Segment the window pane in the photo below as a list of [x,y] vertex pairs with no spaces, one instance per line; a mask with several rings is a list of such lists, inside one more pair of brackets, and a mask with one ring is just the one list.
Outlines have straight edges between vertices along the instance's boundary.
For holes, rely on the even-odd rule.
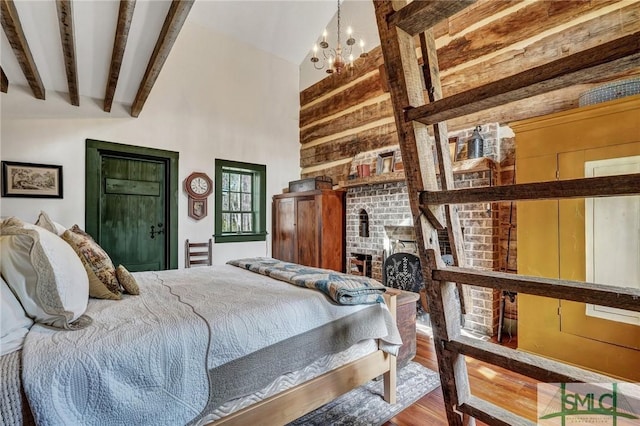
[[230,232],[231,230],[231,221],[230,216],[232,216],[228,213],[223,213],[222,216],[222,232]]
[[228,191],[229,189],[229,174],[227,173],[223,173],[222,176],[222,187],[223,191]]
[[228,211],[229,209],[229,193],[227,192],[223,192],[222,195],[222,210],[224,211]]
[[240,194],[238,193],[231,193],[229,194],[230,198],[230,206],[229,210],[232,211],[240,211]]
[[240,229],[240,220],[241,222],[240,214],[231,214],[231,232],[238,232]]
[[252,214],[250,213],[244,213],[242,216],[242,231],[245,232],[252,232]]
[[242,211],[246,212],[252,210],[251,197],[252,199],[251,194],[247,194],[243,193],[242,196]]
[[242,192],[247,193],[252,191],[252,176],[250,175],[242,175]]
[[240,176],[241,175],[233,173],[235,174],[230,174],[230,183],[229,190],[232,191],[236,191],[236,192],[240,191]]

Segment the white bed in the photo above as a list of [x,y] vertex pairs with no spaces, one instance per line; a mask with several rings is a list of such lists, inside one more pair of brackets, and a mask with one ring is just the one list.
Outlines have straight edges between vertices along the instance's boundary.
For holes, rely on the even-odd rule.
[[[255,417],[268,424],[286,423],[334,398],[342,393],[383,373],[387,374],[388,398],[394,398],[395,358],[392,354],[400,341],[393,317],[395,307],[391,297],[391,312],[381,304],[344,306],[331,302],[323,292],[300,287],[230,265],[133,274],[140,288],[140,296],[125,296],[119,301],[90,299],[84,315],[93,319],[89,326],[76,330],[59,329],[36,323],[27,334],[21,353],[23,387],[31,410],[38,424],[204,424],[210,422],[250,424]],[[15,387],[2,395],[13,392],[12,407],[2,406],[3,421],[9,425],[23,415]],[[17,369],[14,352],[10,362],[0,362]],[[386,341],[385,351],[379,350],[378,341]],[[6,371],[2,377],[16,376],[15,372]]]

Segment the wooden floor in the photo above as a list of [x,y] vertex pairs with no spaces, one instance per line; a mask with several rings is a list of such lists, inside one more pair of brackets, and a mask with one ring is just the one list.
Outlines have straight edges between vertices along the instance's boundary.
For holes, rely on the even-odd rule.
[[[536,421],[536,381],[501,368],[472,359],[467,357],[467,365],[472,394],[480,397],[530,420]],[[428,394],[384,424],[386,426],[447,425],[441,388],[439,387]],[[437,361],[433,346],[432,338],[422,332],[418,331],[417,340],[417,353],[415,361],[433,370],[438,371]],[[516,345],[515,337],[511,339],[507,335],[502,342],[513,349]],[[480,426],[485,424],[481,422],[476,423]]]

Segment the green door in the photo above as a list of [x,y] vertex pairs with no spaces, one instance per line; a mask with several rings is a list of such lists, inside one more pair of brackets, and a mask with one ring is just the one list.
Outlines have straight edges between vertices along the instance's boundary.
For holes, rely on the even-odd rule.
[[152,160],[109,155],[103,155],[101,163],[100,226],[99,243],[109,254],[115,265],[122,264],[130,271],[167,270],[166,241],[166,190],[165,185],[166,167],[164,162]]
[[86,149],[85,226],[87,231],[108,253],[116,266],[121,264],[131,271],[174,269],[178,267],[178,169],[179,153],[172,151],[86,139]]

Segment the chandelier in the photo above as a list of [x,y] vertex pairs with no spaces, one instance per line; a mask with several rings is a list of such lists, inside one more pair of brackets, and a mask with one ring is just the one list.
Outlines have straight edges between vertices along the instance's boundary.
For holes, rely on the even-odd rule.
[[[311,61],[316,69],[319,70],[326,68],[326,73],[330,74],[335,73],[339,75],[346,69],[352,69],[354,65],[353,47],[357,41],[354,39],[352,27],[348,27],[346,32],[347,38],[344,50],[341,44],[341,17],[340,0],[337,0],[337,46],[333,49],[327,41],[327,30],[325,29],[322,35],[322,40],[319,45],[322,50],[322,59],[318,56],[318,43],[313,46],[313,55]],[[368,55],[364,50],[364,41],[360,40],[360,53],[359,57],[364,58]]]

